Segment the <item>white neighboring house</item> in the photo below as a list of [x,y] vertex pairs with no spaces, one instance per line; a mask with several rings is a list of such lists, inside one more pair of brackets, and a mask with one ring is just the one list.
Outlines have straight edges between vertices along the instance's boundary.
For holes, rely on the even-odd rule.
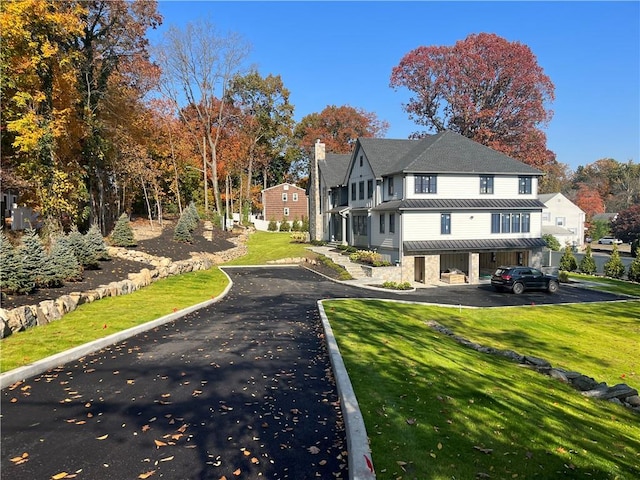
[[567,198],[562,193],[553,193],[549,194],[542,194],[537,197],[545,206],[542,213],[542,234],[550,234],[554,236],[563,247],[567,245],[582,249],[584,246],[585,222],[585,212]]
[[398,281],[436,283],[441,280],[441,274],[456,269],[464,272],[469,283],[478,283],[481,276],[493,272],[497,266],[511,264],[541,266],[544,243],[541,230],[541,217],[544,206],[538,199],[537,190],[540,171],[456,133],[446,131],[417,140],[358,138],[350,158],[345,180],[341,183],[348,188],[348,206],[322,210],[323,217],[339,214],[347,218],[343,241],[359,248],[376,250],[398,266]]

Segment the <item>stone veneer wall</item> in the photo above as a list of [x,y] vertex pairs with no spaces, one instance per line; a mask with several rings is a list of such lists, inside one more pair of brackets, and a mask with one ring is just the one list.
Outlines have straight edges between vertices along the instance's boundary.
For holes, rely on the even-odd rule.
[[246,237],[249,233],[245,233],[229,240],[237,245],[225,251],[213,254],[203,253],[193,253],[190,259],[175,262],[166,257],[157,257],[141,252],[120,247],[108,247],[108,254],[113,257],[117,257],[150,265],[153,268],[143,268],[137,273],[130,273],[126,279],[100,286],[92,290],[84,292],[75,292],[62,296],[55,300],[43,301],[36,305],[23,306],[12,309],[0,309],[0,338],[7,337],[13,333],[61,319],[66,314],[75,310],[78,306],[104,298],[128,294],[147,286],[156,281],[171,276],[206,269],[246,254]]

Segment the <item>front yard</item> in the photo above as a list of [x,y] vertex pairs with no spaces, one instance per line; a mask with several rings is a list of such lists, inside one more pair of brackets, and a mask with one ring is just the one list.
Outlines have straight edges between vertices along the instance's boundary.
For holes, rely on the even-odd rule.
[[640,419],[637,413],[611,403],[586,398],[565,384],[499,357],[475,352],[428,328],[424,322],[435,320],[461,335],[481,344],[544,358],[553,365],[580,372],[612,385],[622,382],[640,390],[640,366],[637,354],[640,335],[640,301],[586,305],[477,309],[442,308],[377,301],[325,301],[324,306],[335,334],[357,396],[371,443],[374,464],[379,479],[524,478],[571,478],[634,479],[640,477]]

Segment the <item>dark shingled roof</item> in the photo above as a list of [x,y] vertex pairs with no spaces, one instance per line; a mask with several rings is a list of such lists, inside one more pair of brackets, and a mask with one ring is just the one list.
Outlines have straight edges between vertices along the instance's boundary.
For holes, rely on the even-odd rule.
[[372,167],[376,178],[397,173],[454,173],[544,175],[541,171],[505,155],[452,131],[445,131],[437,134],[428,136],[420,140],[405,140],[362,138],[358,140]]
[[408,200],[396,200],[382,203],[371,209],[375,211],[404,210],[436,210],[440,211],[445,210],[541,210],[546,206],[537,199],[410,199]]
[[454,252],[455,251],[486,251],[510,249],[526,249],[543,247],[547,244],[540,238],[515,238],[513,239],[490,239],[468,240],[443,240],[421,241],[405,241],[403,244],[405,252],[411,255],[431,252],[444,251]]
[[327,153],[324,160],[318,160],[318,166],[320,171],[325,180],[326,184],[329,188],[344,185],[346,179],[347,169],[351,158],[351,154],[341,154]]

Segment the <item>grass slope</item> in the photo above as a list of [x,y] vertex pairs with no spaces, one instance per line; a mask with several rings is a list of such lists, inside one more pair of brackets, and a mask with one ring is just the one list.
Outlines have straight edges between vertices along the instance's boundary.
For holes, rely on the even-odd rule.
[[[505,309],[496,309],[462,311],[384,302],[348,300],[325,302],[325,307],[356,392],[371,442],[374,463],[379,479],[524,478],[571,478],[634,479],[640,476],[640,425],[637,414],[608,402],[590,400],[566,385],[502,358],[475,352],[428,328],[424,322],[431,318],[445,324],[447,315],[454,319],[447,324],[455,329],[466,323],[466,330],[457,333],[471,332],[491,346],[516,344],[520,353],[532,346],[542,358],[553,352],[571,353],[568,364],[582,366],[600,362],[591,349],[573,346],[571,352],[565,352],[567,332],[555,333],[561,318],[573,319],[569,311],[563,309],[548,323],[557,327],[523,333],[524,324],[514,327],[510,334],[508,328],[486,325],[494,317],[505,323]],[[596,351],[612,350],[635,341],[627,336],[629,326],[623,321],[615,345],[602,346],[612,338],[601,339]],[[609,306],[591,306],[595,319],[611,312]],[[530,308],[509,309],[509,319],[529,314]],[[537,312],[539,320],[550,318],[556,307]],[[614,328],[619,324],[610,320],[609,327]]]

